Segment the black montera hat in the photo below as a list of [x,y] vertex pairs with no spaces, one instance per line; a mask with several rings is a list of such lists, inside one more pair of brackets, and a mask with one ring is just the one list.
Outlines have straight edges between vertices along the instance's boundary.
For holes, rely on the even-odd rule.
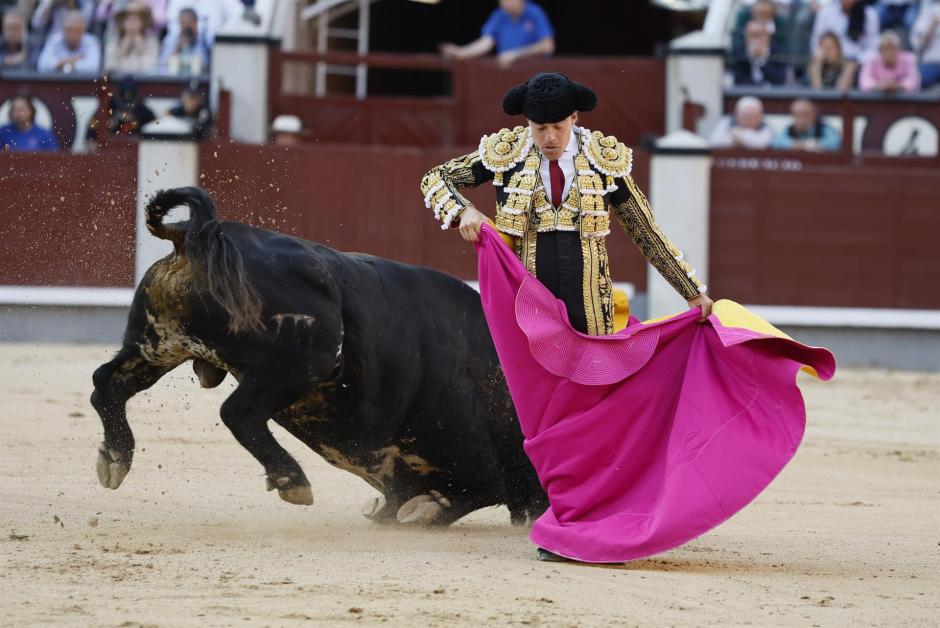
[[576,111],[592,111],[597,104],[597,97],[594,91],[582,84],[572,81],[563,74],[551,72],[537,74],[524,83],[510,89],[503,98],[503,110],[510,115],[524,115],[535,123],[551,123],[565,119]]

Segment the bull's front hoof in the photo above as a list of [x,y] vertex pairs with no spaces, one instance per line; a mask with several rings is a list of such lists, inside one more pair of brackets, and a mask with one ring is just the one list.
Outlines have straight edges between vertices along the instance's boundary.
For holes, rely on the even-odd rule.
[[309,506],[314,504],[314,499],[311,487],[308,485],[302,485],[286,489],[279,489],[278,492],[281,499],[292,504]]
[[297,478],[288,476],[281,476],[274,479],[270,477],[266,477],[267,490],[272,490],[277,489],[279,495],[282,500],[292,504],[309,506],[313,504],[314,500],[312,490],[309,484],[304,481],[303,483],[297,483]]
[[420,495],[412,498],[403,504],[399,509],[396,516],[399,523],[406,524],[429,525],[434,524],[446,508],[451,507],[451,502],[439,492],[431,490],[430,494]]
[[96,464],[96,471],[99,482],[103,487],[114,490],[119,487],[129,471],[129,467],[121,461],[125,457],[118,451],[107,447],[103,444],[98,447],[98,458]]
[[281,499],[289,503],[300,505],[312,505],[314,501],[312,490],[307,480],[302,474],[292,473],[288,475],[265,476],[267,491],[277,490]]

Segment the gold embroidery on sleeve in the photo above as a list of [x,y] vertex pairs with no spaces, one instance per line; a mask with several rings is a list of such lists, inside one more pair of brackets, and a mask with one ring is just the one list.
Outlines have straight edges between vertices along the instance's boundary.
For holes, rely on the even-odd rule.
[[443,230],[449,228],[454,220],[465,207],[471,204],[458,190],[480,184],[474,177],[473,166],[480,161],[479,153],[474,152],[451,160],[429,171],[422,180],[420,188],[424,196],[425,205],[434,211],[435,218],[441,221]]
[[677,292],[688,300],[698,295],[704,286],[695,276],[692,267],[682,259],[680,251],[666,236],[656,224],[652,211],[646,198],[630,176],[623,179],[629,193],[627,200],[613,208],[626,233],[630,236],[647,259]]

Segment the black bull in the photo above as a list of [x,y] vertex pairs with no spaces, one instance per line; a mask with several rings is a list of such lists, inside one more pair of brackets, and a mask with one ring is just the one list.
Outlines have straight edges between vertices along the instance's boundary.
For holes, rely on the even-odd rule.
[[[275,489],[290,503],[312,504],[313,498],[307,478],[295,459],[275,440],[266,423],[272,419],[335,466],[354,473],[382,493],[366,505],[363,514],[377,521],[447,525],[479,507],[506,503],[514,523],[530,521],[547,507],[545,495],[525,454],[515,413],[476,292],[459,280],[438,272],[367,255],[342,253],[305,240],[233,222],[219,222],[211,198],[200,188],[183,188],[159,192],[147,206],[147,225],[153,235],[173,241],[175,252],[152,265],[136,291],[120,352],[94,372],[92,402],[105,428],[96,469],[100,483],[116,490],[131,468],[135,442],[126,417],[126,401],[190,358],[203,387],[218,386],[229,372],[239,383],[220,408],[221,419],[235,437],[264,467],[268,491]],[[190,208],[190,220],[164,224],[167,211],[183,204]]]

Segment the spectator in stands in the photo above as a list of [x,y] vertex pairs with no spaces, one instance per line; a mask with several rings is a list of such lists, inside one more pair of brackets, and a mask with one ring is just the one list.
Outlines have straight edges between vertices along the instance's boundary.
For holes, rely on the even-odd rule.
[[813,152],[832,151],[838,151],[841,145],[841,136],[837,131],[822,121],[814,104],[807,99],[798,99],[791,104],[791,114],[793,118],[793,122],[777,135],[772,142],[772,147],[776,149],[809,151]]
[[200,140],[208,137],[212,127],[212,115],[206,100],[204,92],[197,81],[192,81],[182,93],[179,104],[169,110],[168,115],[191,122],[194,137]]
[[272,140],[275,145],[282,146],[296,146],[303,143],[302,135],[303,131],[302,123],[299,117],[292,115],[279,115],[274,120],[272,124]]
[[940,82],[940,0],[933,0],[928,4],[922,7],[921,12],[911,31],[911,42],[914,50],[920,59],[920,70],[922,82],[922,88],[926,89]]
[[95,0],[40,0],[33,14],[31,22],[32,29],[35,33],[42,34],[48,39],[62,32],[69,15],[78,12],[82,17],[86,29],[90,26],[94,12]]
[[725,116],[718,121],[710,137],[710,145],[716,148],[733,148],[766,149],[771,145],[774,137],[774,132],[764,121],[764,115],[763,106],[760,100],[751,96],[746,96],[739,99],[736,104],[734,116]]
[[238,0],[169,0],[166,9],[168,35],[178,36],[181,29],[180,14],[185,9],[193,11],[197,16],[199,29],[210,48],[216,35],[223,25],[246,14],[247,10],[244,4]]
[[57,138],[51,131],[35,125],[36,109],[30,97],[21,95],[13,98],[10,110],[11,123],[0,127],[0,150],[18,152],[54,151],[59,149],[59,144]]
[[110,102],[110,108],[111,114],[108,121],[108,126],[110,134],[125,135],[140,135],[140,128],[156,119],[154,113],[144,104],[139,92],[139,85],[133,77],[125,76],[119,82]]
[[778,4],[778,14],[786,16],[787,20],[787,53],[793,56],[790,61],[792,67],[800,71],[805,70],[805,66],[810,59],[812,51],[810,47],[811,37],[816,14],[821,7],[827,0],[793,0],[787,2],[785,7]]
[[208,73],[209,59],[209,46],[200,29],[198,17],[195,11],[189,7],[180,11],[178,16],[179,30],[175,32],[169,32],[164,39],[160,61],[160,65],[164,73],[172,75],[185,77],[192,76],[197,77]]
[[507,67],[519,59],[531,56],[544,56],[553,54],[555,49],[554,30],[544,10],[536,4],[528,0],[500,0],[498,8],[494,10],[482,29],[480,38],[469,44],[461,46],[451,43],[443,43],[440,47],[441,53],[448,59],[464,59],[478,57],[488,54],[495,48],[499,65]]
[[816,51],[823,33],[831,32],[839,36],[843,54],[849,60],[860,64],[867,54],[876,50],[879,36],[879,24],[877,12],[862,0],[830,0],[830,2],[819,10],[814,21],[811,48]]
[[847,91],[853,87],[858,67],[858,64],[845,58],[842,53],[841,42],[837,36],[831,32],[826,32],[820,37],[818,45],[809,68],[810,86],[816,89],[836,89],[842,92]]
[[786,83],[788,71],[786,64],[774,59],[771,50],[771,37],[765,22],[751,21],[745,29],[746,49],[744,57],[738,60],[734,66],[734,81],[736,85],[756,85],[760,86],[775,85],[782,85]]
[[770,0],[756,0],[741,7],[736,18],[736,23],[732,35],[733,53],[736,58],[745,56],[747,52],[747,28],[755,22],[764,26],[771,41],[770,46],[775,53],[780,53],[787,49],[786,33],[787,29],[785,19],[778,15],[774,3]]
[[905,33],[910,30],[917,16],[920,0],[879,0],[876,4],[880,25],[881,31],[892,30],[900,31]]
[[152,20],[149,6],[142,0],[131,0],[115,17],[118,36],[107,43],[105,55],[105,72],[115,72],[121,74],[149,74],[154,72],[158,63],[159,45],[156,37],[149,31]]
[[48,39],[39,57],[38,68],[40,72],[51,72],[91,74],[98,75],[101,64],[101,50],[97,39],[86,32],[86,24],[84,16],[79,11],[72,11],[66,15],[62,32],[52,36]]
[[26,28],[26,20],[22,13],[12,10],[5,13],[2,20],[2,39],[0,39],[0,72],[35,70],[37,54],[37,47],[29,40]]
[[[151,21],[148,29],[151,34],[159,38],[167,27],[167,0],[143,0],[150,9]],[[114,21],[125,4],[124,0],[102,0],[98,3],[94,20],[100,24],[109,24],[107,31],[114,30],[109,25]],[[111,38],[106,34],[106,40]]]
[[909,93],[918,91],[920,87],[920,76],[915,55],[910,52],[901,50],[901,38],[894,31],[887,31],[881,34],[878,48],[878,52],[869,56],[862,65],[859,80],[859,87],[864,91],[879,91],[885,93],[905,92]]

